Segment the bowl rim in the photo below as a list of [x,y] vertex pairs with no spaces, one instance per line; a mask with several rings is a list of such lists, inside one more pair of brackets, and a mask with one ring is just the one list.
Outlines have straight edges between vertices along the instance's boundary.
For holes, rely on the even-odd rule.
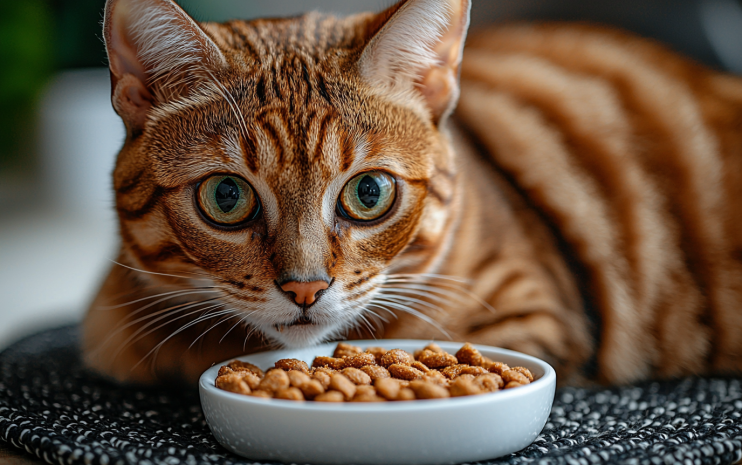
[[257,355],[263,356],[271,352],[289,352],[316,349],[320,350],[329,346],[333,347],[339,342],[344,342],[360,345],[387,345],[391,343],[420,344],[426,345],[431,342],[441,345],[463,345],[463,343],[448,341],[438,341],[406,339],[380,339],[376,340],[356,340],[332,342],[302,349],[282,349],[238,356],[213,365],[204,372],[199,379],[199,388],[202,395],[213,395],[229,401],[236,401],[261,407],[269,407],[287,411],[315,410],[352,413],[373,411],[382,413],[417,410],[459,408],[473,404],[506,401],[515,397],[526,396],[556,383],[556,373],[553,367],[541,359],[512,350],[478,344],[471,344],[479,350],[494,351],[504,355],[520,358],[543,369],[544,375],[527,385],[518,388],[479,395],[442,399],[422,399],[406,402],[370,403],[344,402],[340,403],[302,402],[292,400],[259,398],[218,389],[215,385],[216,374],[221,366],[235,360],[244,360]]

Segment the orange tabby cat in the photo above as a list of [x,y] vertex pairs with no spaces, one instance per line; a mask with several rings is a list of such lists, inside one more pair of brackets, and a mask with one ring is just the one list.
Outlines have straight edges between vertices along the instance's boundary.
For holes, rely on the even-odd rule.
[[296,18],[197,24],[171,0],[107,0],[103,31],[110,60],[113,106],[126,124],[127,135],[113,178],[122,240],[121,252],[84,322],[84,350],[88,365],[121,381],[195,380],[205,367],[244,352],[279,346],[300,347],[335,338],[364,336],[362,328],[384,337],[453,339],[506,347],[534,354],[554,364],[564,382],[590,378],[618,384],[652,377],[739,371],[742,367],[742,111],[742,80],[702,68],[647,41],[604,29],[570,25],[498,27],[471,38],[462,52],[468,24],[469,0],[405,0],[383,12],[340,18],[312,13]]

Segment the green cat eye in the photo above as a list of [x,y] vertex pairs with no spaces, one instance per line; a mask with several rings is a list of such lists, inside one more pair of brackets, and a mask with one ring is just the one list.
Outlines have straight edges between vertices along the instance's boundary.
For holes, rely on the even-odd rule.
[[379,218],[389,211],[394,202],[396,194],[396,185],[393,177],[383,172],[375,171],[358,175],[346,184],[338,200],[338,211],[346,218],[359,221],[371,221]]
[[235,225],[254,218],[257,214],[259,207],[259,202],[250,185],[240,177],[219,175],[210,177],[199,185],[197,197],[200,209],[208,218],[216,223],[224,225]]

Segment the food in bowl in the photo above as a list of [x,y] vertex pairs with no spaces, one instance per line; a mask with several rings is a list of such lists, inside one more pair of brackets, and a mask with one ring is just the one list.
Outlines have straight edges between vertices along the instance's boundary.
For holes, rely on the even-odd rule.
[[471,344],[466,343],[453,355],[432,343],[412,354],[400,349],[387,350],[379,347],[363,348],[339,342],[332,357],[316,356],[310,368],[304,361],[293,359],[280,359],[266,372],[252,364],[235,360],[220,368],[214,384],[221,390],[261,398],[272,398],[298,401],[333,402],[372,402],[405,401],[469,396],[490,393],[505,389],[512,389],[528,384],[534,380],[532,373],[525,367],[512,367],[484,356]]

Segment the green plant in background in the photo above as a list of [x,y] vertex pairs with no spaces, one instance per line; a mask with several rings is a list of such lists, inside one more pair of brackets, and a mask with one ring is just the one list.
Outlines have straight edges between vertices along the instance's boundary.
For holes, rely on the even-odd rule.
[[20,1],[0,1],[0,93],[0,169],[16,165],[22,157],[32,150],[33,146],[31,141],[34,113],[34,104],[39,93],[53,70],[52,23],[51,12],[47,3],[43,0],[24,0]]
[[105,49],[100,36],[102,13],[106,0],[0,0],[0,84],[0,171],[33,165],[35,148],[33,139],[36,105],[39,95],[53,73],[59,69],[89,67],[106,67]]

